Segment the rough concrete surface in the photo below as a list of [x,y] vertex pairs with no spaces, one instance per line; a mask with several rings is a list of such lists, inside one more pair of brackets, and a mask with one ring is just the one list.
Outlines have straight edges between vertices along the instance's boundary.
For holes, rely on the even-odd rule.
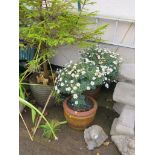
[[[20,130],[19,139],[19,154],[22,155],[121,155],[114,143],[111,143],[107,146],[102,145],[92,151],[89,151],[86,144],[83,135],[84,137],[84,132],[82,131],[78,131],[71,129],[68,125],[68,124],[63,125],[58,133],[58,140],[49,142],[46,138],[42,137],[42,133],[41,129],[38,129],[35,138],[33,142],[30,140],[25,128],[23,124],[21,119],[19,119],[19,132]],[[101,126],[109,137],[110,133],[111,125],[115,117],[119,117],[117,113],[107,108],[105,108],[108,104],[111,105],[111,102],[112,94],[111,90],[107,90],[103,88],[100,95],[98,99],[100,103],[103,107],[99,107],[97,111],[97,114],[93,123],[94,124]],[[55,106],[47,110],[48,114],[48,118],[53,119],[57,119],[61,121],[65,119],[63,114],[63,110],[62,106]],[[30,129],[32,126],[30,114],[30,111],[26,109],[26,112],[23,112],[23,116],[25,120],[28,124]],[[107,141],[111,141],[110,137]]]
[[130,105],[134,106],[135,104],[135,86],[132,84],[127,83],[123,82],[118,82],[114,91],[113,96],[113,100],[119,103]]

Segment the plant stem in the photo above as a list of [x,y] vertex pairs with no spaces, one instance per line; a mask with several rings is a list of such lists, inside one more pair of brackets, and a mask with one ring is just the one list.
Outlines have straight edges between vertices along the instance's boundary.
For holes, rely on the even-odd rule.
[[19,114],[21,118],[26,129],[31,140],[32,142],[33,140],[33,138],[29,130],[25,121],[20,112],[19,113]]
[[43,65],[44,76],[46,79],[49,75],[47,62],[43,63]]
[[[50,125],[50,124],[46,118],[44,117],[43,113],[42,113],[34,106],[30,103],[20,97],[19,96],[19,101],[23,104],[29,107],[30,108],[35,110],[44,120],[47,124],[51,130],[56,141],[58,139],[56,135],[55,134],[55,133]],[[47,101],[47,103],[48,103],[48,102]],[[40,121],[41,121],[41,120],[40,119]],[[34,135],[33,134],[33,136],[34,136]]]
[[[40,116],[36,126],[35,127],[33,133],[33,138],[37,130],[42,119],[42,116]],[[51,92],[48,98],[42,111],[42,113],[43,115],[45,111],[50,99],[52,95],[52,94]]]

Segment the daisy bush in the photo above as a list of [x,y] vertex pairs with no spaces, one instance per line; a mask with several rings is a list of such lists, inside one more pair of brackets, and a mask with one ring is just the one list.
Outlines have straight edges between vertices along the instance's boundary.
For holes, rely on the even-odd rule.
[[83,94],[85,91],[94,89],[98,86],[104,84],[108,89],[110,81],[111,82],[115,82],[116,81],[116,77],[118,73],[118,70],[120,62],[119,55],[115,53],[108,50],[95,47],[91,47],[81,52],[81,57],[80,61],[76,63],[72,63],[72,62],[68,64],[61,70],[59,70],[58,76],[56,79],[56,83],[55,90],[59,93],[69,94],[72,95],[71,103],[78,107],[82,107],[86,106],[85,98]]
[[80,107],[86,106],[85,103],[85,97],[81,94],[87,90],[91,90],[96,88],[96,86],[101,85],[103,82],[103,78],[102,80],[101,76],[96,76],[99,71],[97,67],[95,66],[93,62],[90,61],[88,62],[87,63],[81,60],[77,63],[71,63],[65,66],[65,68],[61,70],[59,70],[59,74],[56,80],[56,84],[55,89],[58,93],[71,94],[72,96],[72,102],[76,105]]
[[92,61],[98,69],[99,71],[98,76],[102,76],[103,80],[103,85],[104,83],[105,87],[109,88],[109,83],[112,82],[116,82],[116,81],[118,74],[120,63],[122,62],[122,58],[120,58],[119,54],[115,52],[113,52],[108,49],[103,48],[103,49],[96,46],[94,46],[89,48],[82,50],[81,52],[81,56],[84,62]]

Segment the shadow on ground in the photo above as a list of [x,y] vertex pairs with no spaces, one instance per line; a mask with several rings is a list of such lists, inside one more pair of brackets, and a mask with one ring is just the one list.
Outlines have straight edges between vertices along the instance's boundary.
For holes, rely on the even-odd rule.
[[[83,137],[83,132],[81,131],[77,131],[70,128],[67,124],[62,126],[58,134],[58,141],[54,141],[49,142],[46,138],[42,137],[42,133],[39,128],[37,133],[33,142],[30,140],[25,128],[20,118],[19,123],[19,132],[20,130],[19,139],[19,154],[22,155],[120,155],[119,151],[118,150],[114,144],[112,143],[107,146],[103,145],[96,149],[92,151],[88,151]],[[111,110],[112,105],[113,103],[112,99],[112,95],[113,89],[107,90],[104,88],[102,88],[101,92],[97,100],[98,100],[99,107],[97,113],[96,117],[93,123],[94,124],[100,125],[108,135],[109,135],[111,126],[112,123],[114,118],[119,116],[115,112]],[[65,120],[64,116],[63,115],[63,111],[62,106],[55,106],[47,110],[48,116],[48,118],[55,119],[57,119],[61,121]],[[31,122],[30,111],[26,109],[26,112],[23,112],[23,116],[27,123],[31,126]],[[109,136],[109,140],[110,140],[110,136]]]

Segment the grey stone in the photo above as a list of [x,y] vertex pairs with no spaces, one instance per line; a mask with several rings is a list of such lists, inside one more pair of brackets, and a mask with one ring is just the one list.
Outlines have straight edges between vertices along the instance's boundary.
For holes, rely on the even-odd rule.
[[117,130],[122,131],[122,133],[132,135],[134,134],[135,120],[135,108],[133,106],[125,105],[125,106],[122,111],[119,118],[118,117],[119,125],[117,126]]
[[115,88],[113,95],[113,100],[120,103],[130,105],[135,105],[135,86],[133,84],[122,82],[118,82]]
[[122,154],[123,155],[134,155],[135,153],[135,141],[134,137],[132,137],[121,135],[116,135],[111,137],[112,140],[118,148],[118,149]]
[[113,109],[119,114],[121,113],[123,108],[125,105],[121,103],[114,103]]
[[134,132],[135,120],[135,112],[134,107],[130,106],[128,106],[126,105],[123,109],[119,118],[115,118],[112,125],[110,133],[112,135],[123,135],[134,136]]
[[84,130],[84,138],[87,145],[88,150],[92,150],[96,148],[97,147],[98,147],[103,144],[103,143],[108,137],[107,135],[100,126],[96,125],[94,125]]
[[121,64],[119,71],[119,75],[118,80],[124,82],[125,81],[134,83],[135,81],[135,64]]
[[110,135],[119,135],[120,133],[116,131],[116,127],[118,123],[118,118],[115,118],[113,121],[110,132]]

